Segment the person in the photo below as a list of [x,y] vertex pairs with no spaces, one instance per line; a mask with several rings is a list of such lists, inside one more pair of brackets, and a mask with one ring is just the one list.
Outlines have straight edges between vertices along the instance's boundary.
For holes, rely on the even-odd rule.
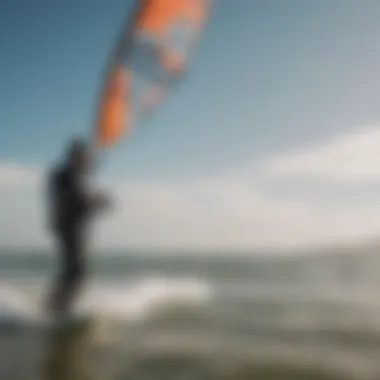
[[90,223],[97,211],[104,209],[110,204],[108,198],[102,193],[92,194],[86,185],[90,172],[90,155],[86,144],[81,140],[75,140],[70,143],[65,161],[48,174],[48,187],[50,216],[49,225],[59,249],[60,269],[58,278],[49,299],[48,309],[54,315],[69,311],[83,281],[86,269],[88,229]]

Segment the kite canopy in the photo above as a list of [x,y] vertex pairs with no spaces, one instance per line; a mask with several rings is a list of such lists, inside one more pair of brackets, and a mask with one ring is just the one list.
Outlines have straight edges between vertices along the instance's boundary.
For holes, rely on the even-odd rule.
[[112,58],[99,106],[96,133],[95,137],[97,148],[109,147],[119,142],[122,137],[131,132],[132,128],[145,116],[149,115],[165,98],[167,93],[178,79],[182,77],[188,68],[192,53],[200,36],[208,17],[211,0],[141,0],[136,3],[135,11],[126,23],[125,28]]

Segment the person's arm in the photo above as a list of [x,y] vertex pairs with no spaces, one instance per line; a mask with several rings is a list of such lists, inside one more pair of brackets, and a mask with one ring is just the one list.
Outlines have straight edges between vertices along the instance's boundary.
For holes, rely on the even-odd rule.
[[109,207],[110,203],[109,199],[104,193],[100,192],[90,192],[83,184],[79,184],[76,190],[76,196],[77,202],[81,212],[88,213],[92,213],[100,211],[105,209]]
[[92,200],[93,208],[95,211],[101,211],[106,209],[110,207],[111,204],[109,196],[107,196],[107,194],[103,192],[97,191],[99,192],[95,192],[92,196]]

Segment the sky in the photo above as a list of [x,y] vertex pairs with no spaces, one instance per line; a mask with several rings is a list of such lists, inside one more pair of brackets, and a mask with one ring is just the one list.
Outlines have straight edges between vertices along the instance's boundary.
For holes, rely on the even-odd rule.
[[[380,231],[380,25],[380,3],[376,0],[321,0],[317,2],[298,0],[215,0],[210,19],[187,78],[170,96],[152,119],[104,157],[97,179],[114,197],[114,207],[95,226],[94,245],[104,250],[132,248],[256,252],[267,249],[279,251],[335,244],[349,244],[376,238]],[[0,243],[5,246],[45,246],[51,244],[44,207],[44,176],[47,170],[61,155],[68,138],[76,134],[91,136],[97,96],[107,58],[131,2],[126,0],[69,0],[52,2],[48,0],[1,0],[0,5],[0,202]]]

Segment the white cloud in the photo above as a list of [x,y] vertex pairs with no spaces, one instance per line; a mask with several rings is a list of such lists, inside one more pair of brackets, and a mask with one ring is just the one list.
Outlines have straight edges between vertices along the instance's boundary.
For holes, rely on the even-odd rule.
[[[278,249],[311,246],[327,243],[345,243],[380,233],[380,203],[373,199],[362,202],[351,200],[349,204],[334,205],[324,199],[317,204],[306,197],[299,199],[292,199],[284,195],[277,195],[261,192],[255,184],[236,177],[227,176],[206,181],[194,181],[187,183],[155,182],[149,183],[145,182],[112,185],[110,190],[115,200],[114,209],[103,217],[95,227],[94,244],[99,247],[110,249],[130,248],[236,250],[258,250],[268,248]],[[0,175],[0,242],[4,245],[21,245],[48,244],[48,235],[45,228],[46,219],[41,182],[41,171],[10,164]]]
[[252,185],[243,182],[237,183],[226,181],[213,181],[209,183],[176,184],[145,184],[125,186],[118,189],[117,196],[120,206],[119,211],[110,215],[98,230],[97,239],[103,246],[112,245],[116,247],[122,247],[128,244],[136,247],[189,248],[233,250],[288,249],[314,246],[321,244],[345,244],[380,233],[380,207],[369,202],[365,205],[351,204],[346,206],[332,207],[328,204],[323,205],[304,200],[292,200],[288,198],[261,193],[257,190],[252,190]]
[[5,162],[0,164],[0,185],[7,187],[15,187],[32,186],[37,184],[41,177],[41,172],[38,168],[31,166],[27,166],[15,163]]
[[42,244],[46,245],[47,241],[42,227],[44,222],[41,213],[43,209],[41,184],[42,171],[35,167],[12,163],[0,163],[0,246],[23,246],[38,245]]
[[345,134],[334,138],[323,144],[308,147],[299,151],[281,155],[276,155],[267,159],[263,164],[261,169],[270,174],[283,177],[286,176],[323,179],[338,181],[347,181],[358,182],[380,180],[380,127],[371,127],[359,131],[355,133]]

